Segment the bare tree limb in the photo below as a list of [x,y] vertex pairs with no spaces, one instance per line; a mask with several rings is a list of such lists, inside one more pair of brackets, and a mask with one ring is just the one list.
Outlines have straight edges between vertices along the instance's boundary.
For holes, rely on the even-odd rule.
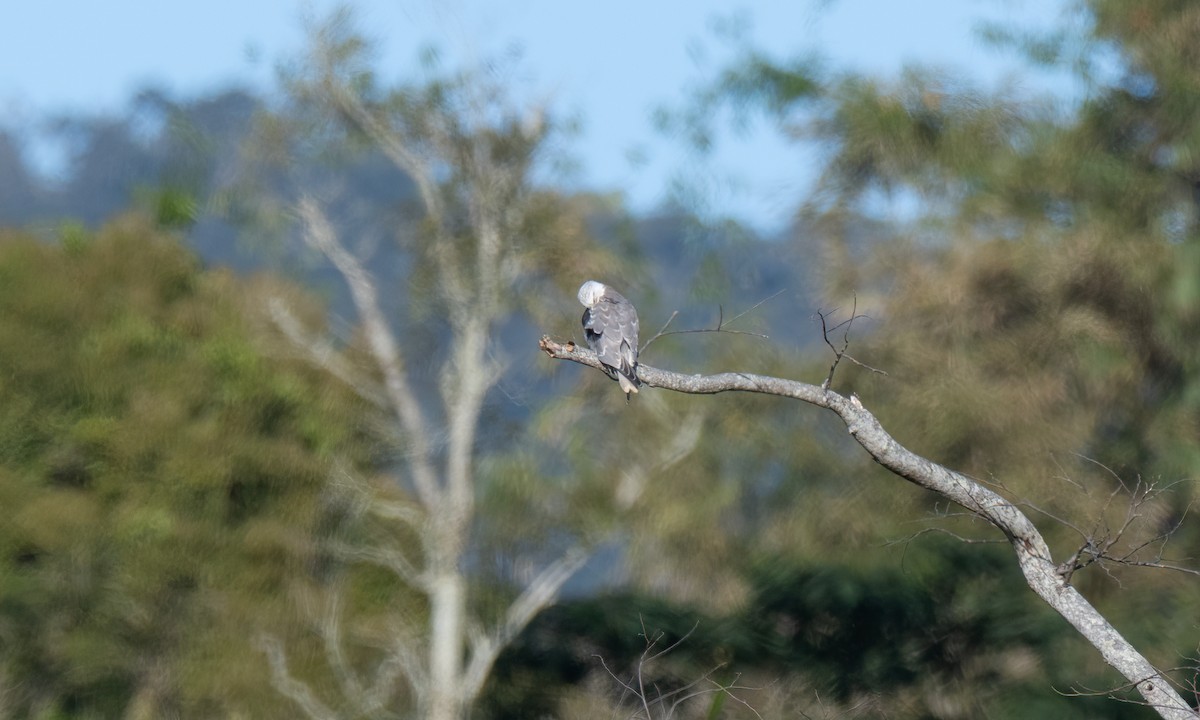
[[[471,587],[466,571],[475,507],[475,461],[484,400],[500,378],[504,363],[497,358],[493,327],[509,310],[511,289],[527,276],[533,253],[522,252],[531,195],[531,172],[551,130],[542,120],[545,111],[534,107],[533,124],[522,123],[502,86],[472,72],[377,94],[360,81],[366,74],[365,41],[350,29],[345,9],[310,27],[312,46],[293,86],[295,96],[340,136],[331,140],[365,141],[415,184],[419,203],[402,235],[416,270],[439,293],[437,313],[451,332],[433,393],[407,363],[414,355],[382,312],[380,286],[310,193],[295,202],[304,242],[328,260],[350,291],[369,358],[365,381],[330,342],[313,341],[286,308],[273,308],[276,325],[317,364],[387,411],[394,434],[407,442],[403,471],[415,497],[412,503],[375,492],[348,470],[330,481],[335,490],[347,489],[355,520],[369,515],[413,530],[398,537],[385,532],[336,539],[327,546],[342,561],[373,563],[390,570],[426,597],[428,613],[419,618],[392,616],[406,630],[421,625],[419,643],[395,638],[381,644],[386,656],[368,672],[348,650],[343,657],[340,599],[332,597],[325,616],[326,662],[357,716],[383,717],[396,684],[407,679],[417,697],[417,714],[430,720],[456,720],[465,717],[499,651],[542,609],[549,605],[583,559],[573,553],[546,569],[519,595],[498,628],[476,630],[469,615]],[[297,679],[284,689],[317,711],[316,699]],[[282,650],[277,647],[271,661],[284,670]],[[421,543],[418,551],[404,543],[411,538]]]
[[[727,684],[718,682],[710,677],[724,666],[717,665],[689,682],[665,693],[656,683],[652,685],[653,693],[646,691],[646,672],[651,663],[669,654],[686,642],[695,631],[699,623],[694,624],[690,630],[669,646],[660,650],[657,646],[664,636],[663,632],[657,631],[651,636],[642,621],[642,633],[646,645],[638,660],[636,668],[628,680],[624,680],[610,669],[602,656],[594,655],[608,675],[622,687],[621,704],[631,694],[647,720],[654,720],[653,708],[660,707],[660,717],[664,720],[674,717],[679,707],[690,700],[707,695],[723,695],[742,705],[759,718],[763,717],[746,700],[736,695],[734,691],[763,689],[738,684],[739,675]],[[714,716],[719,704],[714,703],[709,716]],[[801,716],[808,717],[801,712]]]
[[[855,297],[850,317],[832,328],[827,326],[827,315],[819,310],[817,314],[821,322],[822,336],[825,343],[834,353],[835,358],[824,381],[821,386],[824,389],[830,387],[837,368],[843,358],[848,360],[865,369],[878,374],[887,376],[886,372],[867,365],[847,354],[850,331],[855,320],[867,316],[857,314],[856,310],[857,304],[857,298]],[[843,336],[840,348],[835,346],[829,338],[830,332],[843,328]]]
[[[1074,531],[1082,539],[1079,547],[1065,560],[1059,564],[1059,571],[1067,581],[1078,571],[1096,563],[1116,579],[1109,566],[1123,566],[1165,569],[1200,576],[1200,570],[1185,567],[1162,557],[1167,543],[1182,525],[1191,507],[1190,503],[1177,521],[1169,528],[1151,537],[1129,544],[1121,549],[1117,548],[1143,517],[1143,508],[1178,483],[1173,483],[1163,486],[1138,479],[1131,485],[1112,472],[1118,483],[1105,500],[1092,526],[1086,530],[1074,523],[1036,505],[1026,502],[1022,504]],[[1121,525],[1115,529],[1108,524],[1107,515],[1116,498],[1126,492],[1129,498]],[[1157,550],[1152,559],[1145,559],[1141,551],[1156,545]],[[1070,483],[1086,492],[1079,483]]]
[[532,620],[540,612],[554,603],[562,587],[586,562],[588,554],[580,548],[572,548],[562,557],[545,568],[529,583],[509,607],[504,620],[493,632],[476,638],[470,662],[464,674],[463,691],[466,698],[471,701],[481,692],[487,677],[499,654]]
[[964,544],[995,544],[1005,542],[1003,539],[991,539],[969,538],[958,534],[944,528],[936,527],[928,527],[903,538],[890,541],[884,544],[885,548],[895,545],[907,545],[918,538],[927,534],[940,534],[948,536]]
[[640,498],[650,477],[656,477],[690,455],[697,445],[701,437],[704,419],[704,414],[697,412],[691,412],[676,423],[676,429],[672,438],[658,446],[650,459],[644,460],[630,458],[627,467],[622,470],[621,477],[615,489],[615,498],[619,508],[628,509]]
[[397,682],[403,677],[416,694],[419,707],[423,704],[424,697],[428,690],[428,677],[421,665],[418,655],[413,649],[404,629],[395,627],[391,633],[391,648],[388,655],[375,669],[373,681],[367,693],[369,703],[380,704],[387,698],[394,694]]
[[656,334],[648,339],[641,347],[639,350],[639,354],[644,353],[645,351],[652,343],[666,334],[666,330],[678,315],[679,313],[677,310],[672,312],[668,319]]
[[418,572],[416,568],[405,558],[399,550],[382,548],[374,546],[359,546],[338,542],[329,544],[329,549],[342,561],[361,562],[371,564],[390,570],[406,583],[421,589],[428,589],[429,579],[425,573]]
[[342,113],[348,119],[375,143],[389,160],[416,183],[427,217],[434,222],[440,222],[444,216],[441,211],[437,182],[430,171],[429,164],[407,146],[388,125],[369,110],[357,94],[351,92],[337,75],[336,63],[331,54],[332,49],[327,41],[316,46],[320,85],[325,94]]
[[286,303],[281,298],[273,297],[268,301],[268,309],[271,319],[284,336],[316,366],[328,372],[348,387],[361,398],[381,409],[389,409],[386,402],[381,396],[383,391],[364,378],[358,376],[347,366],[342,356],[328,339],[315,337],[307,333]]
[[297,704],[310,720],[340,720],[340,716],[316,698],[306,684],[296,680],[289,671],[285,652],[279,640],[273,637],[264,635],[258,639],[258,646],[266,654],[271,671],[271,681],[276,690]]
[[[708,375],[685,375],[639,364],[638,376],[645,385],[684,393],[711,394],[734,391],[760,393],[799,400],[834,412],[845,422],[848,432],[875,461],[893,473],[918,486],[940,494],[995,526],[1009,541],[1029,587],[1061,615],[1100,652],[1104,660],[1134,685],[1148,704],[1167,720],[1194,720],[1198,716],[1157,669],[1128,642],[1060,573],[1042,536],[1032,522],[1016,505],[973,479],[917,455],[897,442],[855,395],[843,396],[825,387],[768,376],[730,372]],[[567,360],[602,370],[600,362],[593,352],[572,343],[562,344],[544,335],[538,347],[553,359]]]
[[667,332],[667,328],[677,315],[679,311],[674,311],[660,330],[639,348],[639,354],[644,352],[652,343],[660,338],[672,335],[702,333],[722,333],[748,335],[768,340],[768,335],[742,330],[729,330],[728,326],[755,310],[767,302],[784,293],[787,290],[781,290],[765,298],[727,321],[724,318],[723,306],[718,305],[718,319],[715,327],[682,330]]
[[414,486],[423,503],[428,507],[436,506],[440,492],[431,458],[431,446],[428,436],[428,425],[410,383],[398,345],[379,304],[375,283],[356,257],[343,247],[323,211],[313,197],[304,197],[297,208],[304,225],[304,238],[309,245],[325,255],[347,282],[366,335],[371,352],[383,376],[389,401],[406,434],[411,450],[409,457]]
[[336,580],[326,596],[325,608],[320,623],[320,632],[327,661],[342,689],[344,696],[356,700],[362,697],[363,691],[357,675],[346,660],[342,646],[341,620],[344,597],[343,582]]
[[[328,593],[319,626],[327,663],[339,684],[342,695],[357,708],[360,716],[373,719],[396,717],[385,705],[395,690],[395,677],[402,672],[403,668],[393,666],[389,668],[391,676],[382,681],[378,674],[370,687],[364,686],[357,672],[345,657],[341,629],[344,598],[344,586],[340,579],[334,582]],[[393,646],[403,645],[402,635],[391,639]],[[386,660],[381,666],[388,666]]]

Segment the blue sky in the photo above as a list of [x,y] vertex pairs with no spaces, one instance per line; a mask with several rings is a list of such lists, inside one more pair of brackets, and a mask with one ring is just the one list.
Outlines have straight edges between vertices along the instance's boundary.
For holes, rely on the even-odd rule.
[[[780,226],[811,179],[812,156],[785,144],[765,127],[754,128],[748,137],[725,137],[717,154],[703,166],[697,166],[679,144],[654,132],[650,116],[656,106],[679,106],[704,78],[716,72],[727,55],[712,30],[716,21],[739,14],[750,21],[748,35],[756,45],[780,57],[817,51],[836,65],[894,77],[905,62],[932,64],[979,79],[985,87],[1016,80],[1031,90],[1057,89],[1064,81],[1018,75],[1018,62],[981,44],[972,30],[980,19],[1007,19],[1032,28],[1054,25],[1064,0],[927,0],[921,3],[892,0],[807,0],[737,3],[703,0],[577,2],[513,0],[501,3],[482,0],[366,0],[356,3],[363,28],[381,44],[379,70],[397,79],[413,69],[418,48],[437,45],[448,65],[492,57],[515,45],[523,49],[522,77],[527,92],[583,119],[583,133],[569,146],[581,169],[570,181],[583,188],[622,191],[633,209],[647,212],[663,202],[673,177],[699,178],[712,205],[765,229]],[[117,112],[134,91],[151,84],[186,95],[238,84],[270,88],[276,63],[302,46],[301,13],[323,14],[336,4],[330,0],[209,0],[203,3],[169,3],[158,0],[51,0],[39,3],[4,3],[0,11],[0,114],[0,124],[27,123],[48,112]]]

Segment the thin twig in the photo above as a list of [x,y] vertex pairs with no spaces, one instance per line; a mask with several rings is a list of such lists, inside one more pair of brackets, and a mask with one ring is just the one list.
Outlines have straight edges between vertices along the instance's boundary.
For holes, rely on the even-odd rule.
[[[647,720],[654,720],[654,708],[659,707],[659,717],[664,720],[674,717],[677,710],[682,704],[695,698],[718,693],[723,693],[748,709],[757,717],[762,717],[746,700],[736,695],[734,691],[763,689],[737,684],[741,674],[735,676],[732,682],[723,684],[710,677],[724,665],[717,665],[690,682],[665,693],[656,682],[650,682],[653,693],[647,692],[646,670],[650,663],[672,652],[688,640],[698,627],[698,622],[685,634],[669,646],[656,651],[659,643],[666,635],[660,630],[652,634],[646,628],[643,617],[639,617],[646,646],[638,661],[636,671],[627,681],[617,675],[600,655],[593,655],[612,679],[623,688],[618,704],[623,705],[629,695],[633,696]],[[702,689],[696,688],[705,683],[713,685]]]
[[678,316],[679,312],[677,310],[672,312],[670,316],[659,331],[642,345],[642,346],[639,350],[639,354],[644,352],[653,342],[663,336],[665,332],[673,320]]
[[[831,385],[836,370],[842,359],[844,358],[865,369],[881,375],[887,376],[886,372],[860,362],[846,352],[849,345],[849,336],[854,320],[861,318],[869,318],[865,315],[860,315],[856,313],[857,299],[855,295],[850,317],[831,328],[827,326],[827,315],[818,309],[817,314],[821,323],[823,340],[834,353],[835,358],[824,381],[820,387],[826,391]],[[841,348],[836,347],[829,337],[829,332],[837,330],[844,327]]]
[[699,333],[723,333],[748,335],[764,339],[770,339],[767,335],[750,331],[734,330],[727,329],[728,326],[786,291],[785,289],[779,291],[755,304],[726,322],[723,316],[723,306],[718,305],[718,320],[715,328],[708,328],[692,329],[666,332],[667,328],[677,315],[679,311],[674,311],[661,330],[644,343],[638,353],[644,352],[649,347],[651,343],[660,338],[671,335]]
[[[1163,559],[1163,552],[1168,541],[1182,525],[1191,507],[1190,503],[1180,518],[1168,529],[1150,538],[1128,545],[1122,553],[1115,549],[1143,516],[1140,509],[1174,487],[1178,481],[1164,486],[1146,482],[1140,476],[1132,486],[1106,466],[1080,454],[1079,457],[1093,463],[1109,472],[1119,484],[1111,491],[1098,512],[1095,522],[1088,531],[1062,517],[1028,502],[1022,504],[1072,530],[1081,537],[1081,544],[1070,556],[1058,565],[1058,571],[1068,583],[1076,572],[1094,564],[1098,565],[1120,585],[1122,581],[1112,573],[1112,566],[1146,567],[1170,570],[1200,576],[1200,570],[1185,567]],[[1128,493],[1130,497],[1123,521],[1115,530],[1109,526],[1106,516],[1116,497],[1123,492]],[[1136,557],[1145,549],[1158,544],[1157,552],[1152,560],[1143,560]],[[1086,488],[1073,483],[1088,495]]]
[[987,539],[971,538],[965,537],[944,528],[936,527],[925,528],[906,537],[888,541],[882,547],[889,547],[900,544],[908,544],[920,537],[926,534],[935,533],[946,535],[956,540],[965,544],[1005,544],[1007,541],[1003,539]]

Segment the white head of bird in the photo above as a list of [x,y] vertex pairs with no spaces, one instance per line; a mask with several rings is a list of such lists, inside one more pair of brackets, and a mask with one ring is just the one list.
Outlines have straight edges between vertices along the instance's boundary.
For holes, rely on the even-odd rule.
[[594,307],[605,292],[605,285],[597,281],[590,280],[582,284],[578,292],[578,299],[580,303],[586,307]]

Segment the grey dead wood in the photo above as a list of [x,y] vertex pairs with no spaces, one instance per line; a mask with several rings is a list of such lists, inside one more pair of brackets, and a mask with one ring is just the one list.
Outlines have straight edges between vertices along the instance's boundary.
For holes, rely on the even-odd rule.
[[[689,375],[663,370],[640,363],[636,374],[645,386],[692,394],[715,394],[725,392],[750,392],[794,399],[835,412],[844,422],[851,437],[882,467],[918,486],[944,496],[997,528],[1009,541],[1028,586],[1063,617],[1139,692],[1147,705],[1168,720],[1194,720],[1199,716],[1157,669],[1124,638],[1067,580],[1067,568],[1056,564],[1043,537],[1026,515],[1013,503],[973,479],[920,456],[898,443],[855,395],[844,396],[831,389],[793,380],[739,372],[727,372],[710,375]],[[583,364],[604,371],[595,353],[572,342],[560,343],[544,335],[538,345],[549,357]]]

